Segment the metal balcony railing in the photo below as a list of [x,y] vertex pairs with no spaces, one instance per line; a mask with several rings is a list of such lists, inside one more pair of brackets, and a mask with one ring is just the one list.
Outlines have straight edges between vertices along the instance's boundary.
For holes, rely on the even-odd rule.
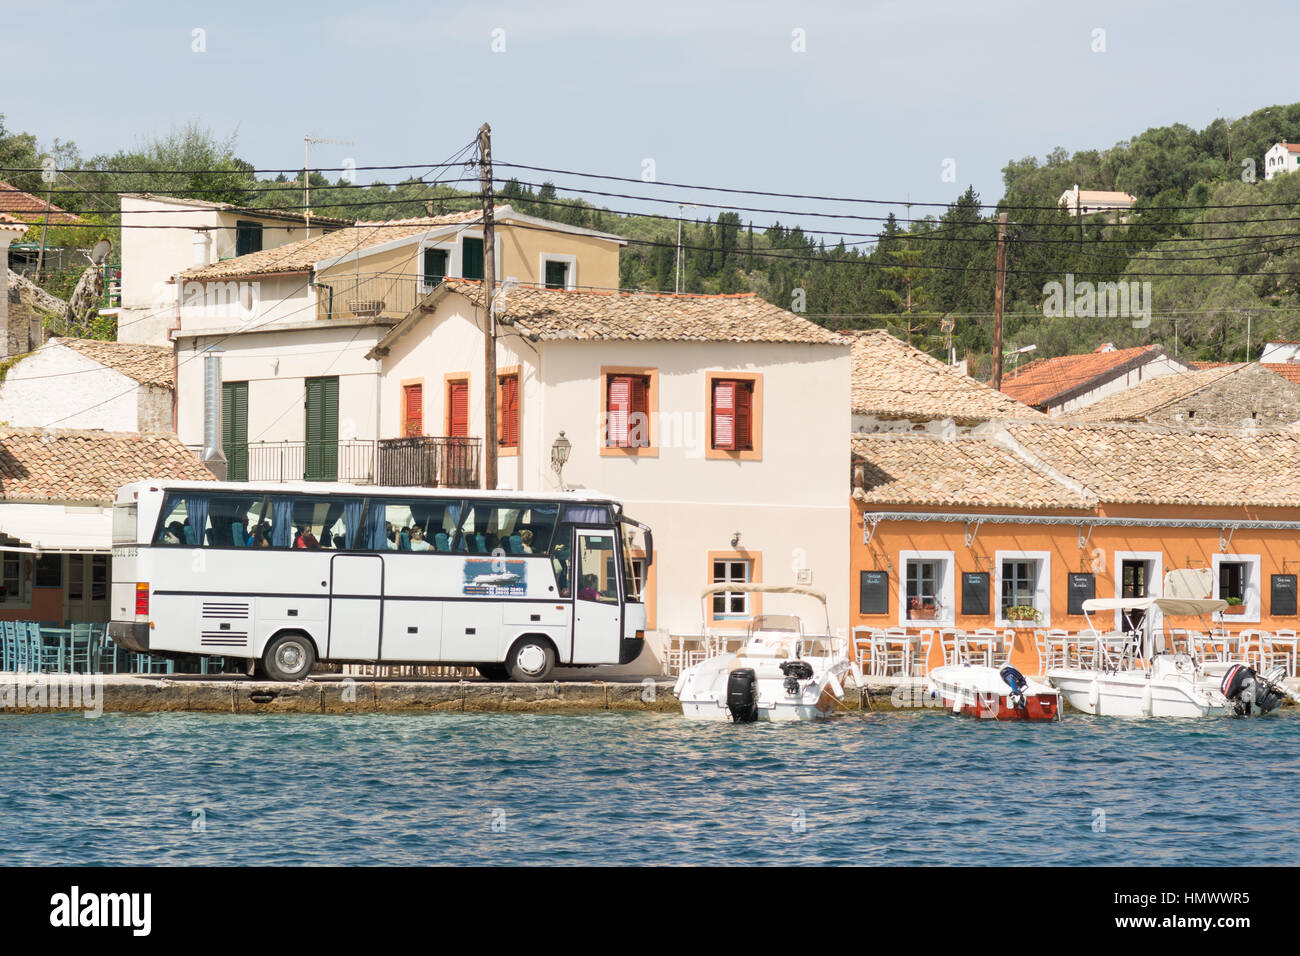
[[[481,438],[417,437],[374,441],[362,440],[330,442],[263,442],[228,445],[223,448],[227,461],[227,480],[271,483],[295,481],[329,481],[409,487],[475,488],[479,486]],[[202,458],[202,445],[188,445],[189,449]]]
[[479,488],[479,465],[482,442],[480,438],[458,437],[424,437],[381,439],[378,443],[378,483],[394,486],[444,487],[451,488]]
[[315,283],[317,298],[317,317],[322,320],[362,318],[399,320],[407,315],[430,289],[412,274],[387,272],[352,275],[345,274],[320,276]]

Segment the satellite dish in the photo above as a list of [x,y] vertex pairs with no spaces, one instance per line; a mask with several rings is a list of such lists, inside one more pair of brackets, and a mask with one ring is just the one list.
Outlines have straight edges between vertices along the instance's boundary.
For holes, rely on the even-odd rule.
[[90,254],[90,258],[93,264],[97,265],[102,265],[107,258],[112,248],[112,244],[108,239],[103,239],[96,243]]

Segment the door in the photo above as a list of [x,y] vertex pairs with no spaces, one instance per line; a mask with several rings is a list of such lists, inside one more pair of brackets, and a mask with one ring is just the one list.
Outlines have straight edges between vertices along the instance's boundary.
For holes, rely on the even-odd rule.
[[[1144,598],[1148,596],[1148,562],[1144,560],[1123,560],[1121,564],[1121,598]],[[1132,610],[1125,612],[1121,612],[1119,625],[1125,631],[1140,630],[1145,612],[1141,610]]]
[[622,621],[616,535],[612,529],[600,530],[576,529],[575,533],[576,545],[574,551],[576,567],[573,580],[574,616],[572,639],[572,662],[576,664],[618,663]]
[[330,565],[330,620],[327,658],[334,660],[374,661],[378,659],[383,618],[383,556],[377,555],[333,555]]
[[66,621],[79,623],[108,621],[109,617],[108,597],[109,559],[107,555],[93,555],[71,554],[66,557],[66,605],[64,615]]
[[338,376],[306,379],[305,421],[305,479],[318,481],[337,481],[338,437]]
[[222,384],[222,444],[227,463],[227,481],[245,481],[249,479],[248,458],[248,382],[227,382]]

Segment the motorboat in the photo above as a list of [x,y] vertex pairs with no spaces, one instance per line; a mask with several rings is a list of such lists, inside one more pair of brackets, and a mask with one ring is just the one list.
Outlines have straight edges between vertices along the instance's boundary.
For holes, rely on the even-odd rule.
[[1009,664],[999,667],[961,664],[940,666],[931,671],[927,678],[927,690],[931,698],[942,700],[944,706],[954,713],[985,719],[1039,721],[1060,720],[1061,691],[1026,677]]
[[844,695],[843,676],[851,673],[859,686],[863,684],[862,674],[848,655],[848,640],[831,636],[825,593],[806,586],[729,583],[706,587],[700,596],[705,603],[720,593],[798,594],[820,602],[826,622],[823,634],[806,634],[802,620],[793,614],[761,614],[752,618],[740,647],[732,651],[723,651],[681,671],[674,688],[686,718],[737,722],[810,720],[830,716]]
[[[1217,666],[1207,665],[1193,655],[1168,650],[1162,633],[1153,627],[1154,610],[1163,616],[1206,616],[1229,606],[1225,600],[1204,598],[1145,597],[1141,598],[1087,599],[1082,608],[1091,626],[1090,614],[1099,611],[1119,611],[1131,625],[1121,651],[1113,652],[1099,640],[1093,667],[1072,666],[1048,669],[1047,681],[1059,690],[1071,706],[1087,714],[1126,717],[1174,717],[1257,716],[1274,711],[1291,693],[1282,683],[1284,668],[1274,668],[1260,675],[1245,662],[1217,662]],[[1132,623],[1133,612],[1142,612],[1139,621]]]

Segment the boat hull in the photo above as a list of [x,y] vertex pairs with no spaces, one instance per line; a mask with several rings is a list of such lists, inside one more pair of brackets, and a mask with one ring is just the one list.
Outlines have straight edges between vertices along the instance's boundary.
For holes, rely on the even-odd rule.
[[1057,690],[1032,680],[1028,683],[1023,696],[1023,707],[1018,707],[1010,694],[1010,690],[996,668],[975,666],[944,666],[931,671],[928,681],[930,693],[942,700],[945,707],[954,713],[982,719],[993,719],[1005,721],[1051,721],[1060,719],[1061,695]]
[[1105,674],[1073,669],[1049,671],[1047,678],[1063,695],[1071,707],[1090,715],[1132,718],[1195,718],[1231,714],[1231,705],[1220,695],[1191,681],[1175,679],[1149,678],[1142,672]]
[[843,692],[839,677],[852,667],[847,659],[812,659],[814,675],[811,680],[801,681],[798,694],[790,694],[785,687],[785,678],[779,669],[779,661],[746,659],[733,653],[711,659],[682,672],[674,689],[686,718],[702,720],[731,721],[733,717],[727,705],[727,678],[732,669],[747,668],[756,671],[757,721],[784,722],[821,719],[830,716],[839,705]]

